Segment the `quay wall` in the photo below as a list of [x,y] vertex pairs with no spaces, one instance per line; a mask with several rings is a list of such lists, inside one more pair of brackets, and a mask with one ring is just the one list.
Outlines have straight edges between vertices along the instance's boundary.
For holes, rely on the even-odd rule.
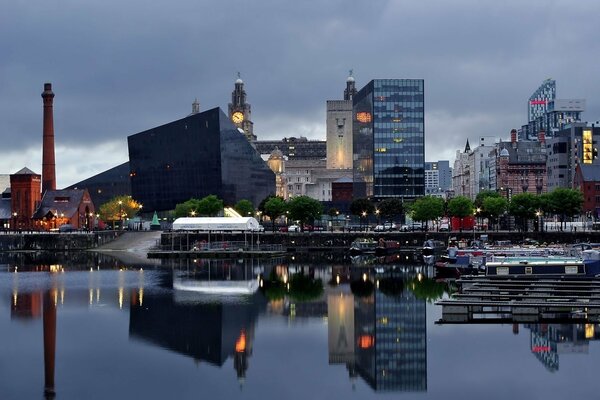
[[161,250],[184,251],[190,250],[196,244],[222,241],[223,242],[258,242],[262,245],[281,245],[284,251],[319,250],[335,250],[340,249],[347,250],[355,238],[370,238],[377,240],[382,237],[387,240],[396,240],[408,248],[415,247],[420,248],[425,240],[430,239],[440,240],[447,243],[450,237],[467,240],[480,239],[482,235],[487,235],[488,244],[499,240],[517,243],[521,242],[525,239],[533,239],[543,243],[562,243],[566,244],[582,242],[600,243],[600,231],[584,232],[517,232],[467,231],[459,232],[454,232],[313,232],[291,233],[269,232],[257,234],[231,233],[163,232],[160,241]]
[[116,231],[98,231],[96,232],[51,233],[8,233],[0,234],[0,251],[4,252],[9,251],[71,251],[92,249],[114,240],[123,233]]

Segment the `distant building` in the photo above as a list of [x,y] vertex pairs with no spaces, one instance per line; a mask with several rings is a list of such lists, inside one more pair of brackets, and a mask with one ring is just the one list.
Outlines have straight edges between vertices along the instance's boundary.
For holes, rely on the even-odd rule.
[[371,81],[354,96],[353,107],[353,164],[354,198],[368,197],[377,200],[396,197],[411,199],[424,195],[424,81],[420,79],[376,79]]
[[490,152],[496,148],[496,144],[497,138],[489,136],[480,138],[478,147],[474,147],[468,157],[470,178],[470,197],[474,200],[479,193],[479,192],[491,189],[490,182],[491,180],[489,174]]
[[600,219],[600,164],[592,165],[578,164],[574,176],[573,188],[580,190],[584,197],[584,201],[582,211],[585,213],[589,213],[594,216],[594,219]]
[[554,137],[557,131],[564,129],[568,125],[581,121],[581,115],[585,110],[585,99],[556,99],[556,81],[551,79],[547,79],[542,84],[530,97],[528,103],[528,123],[521,128],[519,135],[519,140],[535,140],[539,131],[544,131],[547,137]]
[[452,186],[452,169],[450,168],[448,159],[434,162],[425,162],[425,195],[430,195],[444,197],[447,190],[449,190]]
[[298,138],[294,137],[284,138],[281,140],[266,140],[256,141],[254,145],[257,151],[262,155],[270,155],[276,148],[280,150],[285,157],[290,160],[317,160],[321,159],[325,160],[327,156],[326,147],[326,141],[316,140],[309,140],[304,137]]
[[573,184],[575,169],[578,164],[589,165],[596,165],[600,163],[597,157],[597,148],[599,147],[600,127],[588,126],[584,123],[575,123],[557,132],[554,137],[546,139],[546,151],[548,156],[547,167],[548,192],[560,187],[567,188],[574,188]]
[[492,157],[495,164],[493,170],[496,175],[496,186],[489,189],[498,191],[510,199],[514,194],[525,193],[541,194],[547,192],[546,167],[546,148],[544,138],[540,141],[517,141],[517,132],[513,129],[511,132],[511,142],[499,142]]
[[242,130],[248,141],[253,142],[257,139],[253,132],[253,123],[251,119],[251,108],[250,104],[246,102],[246,93],[244,89],[244,84],[238,72],[238,78],[235,82],[235,86],[232,95],[232,100],[228,107],[228,114],[230,119],[236,127]]
[[356,93],[355,82],[351,72],[346,82],[346,88],[344,92],[344,100],[327,100],[326,126],[327,132],[326,140],[327,144],[327,169],[352,169],[352,114],[353,98]]
[[58,228],[62,225],[69,224],[74,229],[86,229],[90,230],[94,228],[95,218],[95,209],[90,196],[87,190],[74,190],[46,190],[39,206],[35,212],[33,218],[38,226],[45,230]]
[[128,137],[131,190],[132,197],[142,204],[146,211],[160,211],[173,210],[177,204],[193,198],[200,198],[213,194],[224,200],[226,204],[231,205],[242,199],[250,200],[256,207],[267,195],[275,194],[275,176],[243,134],[219,108],[213,108]]
[[452,189],[454,193],[454,196],[460,196],[471,197],[471,178],[469,158],[471,151],[470,145],[468,139],[467,139],[464,151],[457,150],[452,173]]
[[11,226],[17,229],[33,229],[35,225],[32,218],[41,201],[41,175],[36,173],[26,167],[13,174],[10,175],[11,210],[13,223]]

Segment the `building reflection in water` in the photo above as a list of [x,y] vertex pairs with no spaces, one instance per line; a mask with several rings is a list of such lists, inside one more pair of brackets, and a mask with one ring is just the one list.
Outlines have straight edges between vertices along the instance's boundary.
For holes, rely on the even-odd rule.
[[[131,338],[142,340],[193,358],[220,367],[224,365],[228,358],[232,358],[238,381],[243,384],[249,364],[248,358],[252,355],[255,327],[258,316],[266,307],[266,301],[260,292],[251,295],[223,296],[174,290],[170,292],[144,293],[143,297],[131,296],[129,333]],[[174,272],[173,282],[181,282],[182,274],[188,281],[208,279],[208,268],[212,278],[219,280],[225,278],[242,281],[249,279],[249,273],[243,270],[250,267],[247,263],[238,263],[234,261],[208,262],[189,266]]]
[[555,372],[559,370],[559,355],[564,354],[589,354],[589,341],[600,339],[600,324],[588,324],[580,323],[578,324],[525,324],[524,327],[530,330],[530,344],[532,353],[546,368],[549,372]]
[[57,305],[59,294],[55,288],[47,290],[43,292],[23,293],[18,293],[16,286],[13,290],[11,306],[11,318],[24,319],[36,319],[43,316],[43,340],[44,362],[44,395],[46,399],[51,399],[55,398],[55,367],[56,345]]
[[332,364],[345,363],[352,381],[359,374],[375,391],[427,391],[426,303],[424,299],[419,299],[409,290],[403,287],[404,282],[408,280],[409,275],[405,274],[393,276],[377,275],[370,277],[368,273],[364,273],[351,283],[354,294],[342,289],[337,293],[328,294],[328,306],[329,360]]
[[[64,305],[66,296],[65,270],[70,271],[84,272],[86,267],[79,265],[73,267],[60,264],[33,264],[22,263],[9,266],[8,270],[13,277],[11,299],[11,319],[32,319],[43,318],[44,387],[44,398],[53,400],[56,396],[55,382],[57,310],[58,306]],[[101,288],[105,294],[104,305],[122,308],[123,300],[126,292],[125,287],[131,290],[131,297],[141,304],[144,290],[144,273],[142,269],[131,271],[120,268],[117,279],[117,287],[112,286],[112,282],[104,282],[100,276],[100,267],[89,269],[88,288],[82,287],[68,290],[69,304],[78,305],[86,304],[90,306],[99,305]],[[40,273],[45,279],[37,279],[38,284],[31,288],[31,277],[26,281],[27,291],[20,291],[20,276],[24,272]]]

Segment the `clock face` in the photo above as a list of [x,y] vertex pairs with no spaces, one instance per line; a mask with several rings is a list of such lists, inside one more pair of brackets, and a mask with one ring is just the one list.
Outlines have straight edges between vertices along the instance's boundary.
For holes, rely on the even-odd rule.
[[242,112],[237,111],[232,114],[231,118],[234,123],[240,123],[244,120],[244,116]]

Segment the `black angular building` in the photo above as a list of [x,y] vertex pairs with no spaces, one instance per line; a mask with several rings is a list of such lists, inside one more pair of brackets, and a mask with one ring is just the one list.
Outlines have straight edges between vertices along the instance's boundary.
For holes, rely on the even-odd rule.
[[87,189],[91,197],[93,204],[98,208],[109,201],[116,196],[131,195],[130,172],[129,161],[77,183],[66,188],[67,189]]
[[162,211],[174,209],[176,205],[192,198],[200,198],[213,194],[223,199],[226,204],[233,204],[242,199],[250,200],[256,206],[268,195],[275,193],[275,175],[248,141],[240,130],[236,128],[220,108],[214,108],[128,137],[131,192],[132,197],[144,205],[144,209]]

